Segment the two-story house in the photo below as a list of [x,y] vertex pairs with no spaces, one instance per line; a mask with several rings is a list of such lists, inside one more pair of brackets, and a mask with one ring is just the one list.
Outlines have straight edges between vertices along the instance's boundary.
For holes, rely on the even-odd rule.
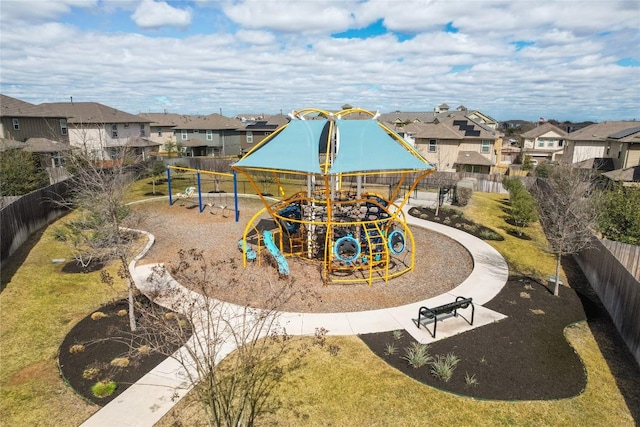
[[571,133],[566,136],[566,145],[563,160],[568,163],[593,162],[594,159],[611,159],[614,169],[629,168],[640,164],[640,123],[636,121],[605,121],[605,122],[593,124]]
[[0,95],[0,139],[2,139],[2,149],[20,149],[31,152],[37,155],[42,167],[47,168],[52,176],[51,169],[62,165],[64,157],[70,150],[67,119],[64,115],[58,114],[38,105],[33,104],[4,95]]
[[39,105],[67,118],[69,139],[70,144],[83,150],[97,160],[113,160],[119,150],[126,148],[131,149],[135,155],[145,158],[157,151],[158,145],[147,138],[150,132],[150,120],[95,102],[74,102],[47,103]]
[[216,113],[201,117],[188,116],[187,120],[173,129],[177,143],[182,149],[183,154],[189,156],[236,156],[241,154],[241,133],[238,129],[243,127],[242,122],[234,118],[229,118]]
[[137,115],[149,121],[150,131],[148,138],[149,139],[154,142],[160,144],[160,152],[174,151],[177,142],[174,128],[188,122],[193,117],[186,115],[165,112],[161,113],[140,113]]
[[244,126],[238,129],[241,135],[241,154],[244,154],[248,152],[255,146],[276,130],[289,122],[289,117],[281,114],[280,114],[249,119],[243,118],[240,119]]
[[563,153],[565,142],[566,132],[551,123],[546,122],[522,134],[522,138],[523,154],[530,156],[532,160],[545,161],[559,161]]
[[487,128],[466,117],[453,116],[441,121],[437,119],[433,123],[417,124],[421,130],[415,135],[415,146],[429,161],[437,166],[439,171],[448,171],[486,173],[492,173],[496,162],[496,141],[499,135],[495,130]]

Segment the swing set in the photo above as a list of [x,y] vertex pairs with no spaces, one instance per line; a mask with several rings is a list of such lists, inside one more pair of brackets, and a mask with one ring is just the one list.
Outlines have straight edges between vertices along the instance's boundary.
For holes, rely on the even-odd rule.
[[[216,172],[175,166],[167,166],[167,178],[169,198],[169,204],[173,205],[176,200],[188,198],[197,191],[199,212],[202,213],[206,206],[214,207],[213,203],[203,203],[202,190],[202,183],[201,176],[202,174],[222,177],[233,178],[234,192],[234,200],[235,222],[239,222],[239,211],[237,185],[237,177],[235,171],[231,173]],[[184,193],[177,193],[175,197],[173,196],[172,191],[171,171],[191,172],[196,174],[196,179],[197,187],[187,187]],[[228,206],[226,205],[220,205],[223,215]]]

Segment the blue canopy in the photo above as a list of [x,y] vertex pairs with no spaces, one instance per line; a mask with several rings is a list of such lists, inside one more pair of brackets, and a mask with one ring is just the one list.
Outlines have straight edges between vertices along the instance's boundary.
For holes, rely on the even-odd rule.
[[[400,136],[393,137],[383,128],[377,120],[351,120],[335,119],[337,131],[337,146],[336,155],[329,171],[331,175],[338,174],[380,171],[429,170],[435,168],[418,153],[403,144]],[[237,162],[233,167],[252,169],[273,169],[318,174],[322,174],[319,153],[325,153],[329,138],[329,120],[320,119],[318,120],[293,120],[279,133]]]
[[292,120],[285,128],[271,139],[233,165],[240,168],[263,169],[273,169],[304,172],[308,173],[321,174],[318,145],[324,130],[328,124],[328,120]]
[[338,148],[337,155],[329,172],[331,174],[373,171],[416,170],[428,170],[434,168],[426,160],[411,153],[400,141],[396,140],[374,120],[336,120],[338,132]]

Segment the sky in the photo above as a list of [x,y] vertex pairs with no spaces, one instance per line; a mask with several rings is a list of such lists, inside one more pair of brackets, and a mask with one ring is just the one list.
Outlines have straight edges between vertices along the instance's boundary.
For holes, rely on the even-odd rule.
[[383,113],[398,111],[431,111],[444,102],[453,109],[461,105],[502,121],[516,119],[537,121],[541,118],[563,121],[640,120],[640,1],[604,0],[557,1],[503,0],[229,0],[201,1],[111,0],[0,0],[0,93],[34,104],[49,102],[98,102],[130,113],[163,112],[186,114],[273,114],[306,108],[338,110],[345,104]]

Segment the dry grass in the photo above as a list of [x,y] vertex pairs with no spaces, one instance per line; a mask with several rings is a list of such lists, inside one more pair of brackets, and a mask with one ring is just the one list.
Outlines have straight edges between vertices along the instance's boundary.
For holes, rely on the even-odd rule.
[[[546,245],[546,239],[539,223],[537,222],[528,226],[524,231],[529,240],[516,237],[507,232],[513,228],[503,220],[508,214],[503,210],[508,209],[508,195],[504,194],[484,193],[475,192],[470,204],[463,209],[465,216],[472,220],[495,230],[504,237],[505,241],[485,241],[500,252],[508,263],[512,274],[520,274],[529,276],[543,283],[549,275],[555,274],[555,257],[545,251]],[[563,279],[567,284],[566,275]]]
[[[464,419],[464,425],[484,426],[507,425],[542,425],[565,426],[600,425],[634,425],[631,416],[593,336],[585,321],[566,328],[565,335],[582,359],[588,372],[589,381],[583,394],[575,398],[547,401],[484,401],[452,395],[419,383],[398,372],[376,356],[356,337],[327,337],[327,344],[340,346],[338,356],[331,356],[325,351],[314,349],[305,360],[306,364],[301,370],[286,376],[274,392],[282,402],[282,407],[274,413],[263,418],[256,424],[262,426],[288,425],[322,426],[335,425],[364,426],[378,425],[397,426],[459,423]],[[156,425],[160,427],[170,427],[177,419],[184,426],[204,425],[201,409],[187,397]]]
[[[5,287],[0,296],[1,359],[0,368],[0,419],[3,425],[11,426],[28,425],[45,425],[73,426],[78,425],[98,408],[86,402],[64,383],[60,377],[57,365],[57,355],[60,344],[69,330],[81,319],[107,301],[124,295],[124,286],[119,284],[113,289],[102,283],[99,272],[83,274],[65,274],[60,272],[64,264],[53,264],[51,259],[60,258],[73,259],[67,247],[53,238],[53,225],[36,234],[10,259],[2,267],[2,282]],[[114,268],[109,267],[113,276],[117,276]]]

